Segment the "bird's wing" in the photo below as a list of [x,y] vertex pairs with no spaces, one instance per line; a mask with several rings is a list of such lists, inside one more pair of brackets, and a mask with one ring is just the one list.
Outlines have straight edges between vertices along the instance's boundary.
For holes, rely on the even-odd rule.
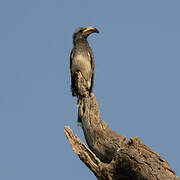
[[94,72],[95,68],[94,55],[91,49],[90,52],[88,54],[90,55],[90,59],[92,72],[91,83],[90,92],[93,92],[94,84]]
[[72,48],[70,55],[70,69],[72,75],[72,66],[73,54],[73,50]]
[[74,84],[75,82],[74,81],[72,69],[72,64],[74,53],[72,52],[74,52],[73,48],[70,54],[70,65],[71,79],[71,87],[72,95],[75,96],[76,96],[75,88]]

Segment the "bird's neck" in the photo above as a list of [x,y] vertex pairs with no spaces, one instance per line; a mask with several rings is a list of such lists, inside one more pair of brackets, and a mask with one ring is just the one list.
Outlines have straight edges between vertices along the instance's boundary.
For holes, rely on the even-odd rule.
[[86,38],[81,38],[77,39],[77,40],[73,42],[74,46],[79,46],[84,45],[88,46],[89,44]]

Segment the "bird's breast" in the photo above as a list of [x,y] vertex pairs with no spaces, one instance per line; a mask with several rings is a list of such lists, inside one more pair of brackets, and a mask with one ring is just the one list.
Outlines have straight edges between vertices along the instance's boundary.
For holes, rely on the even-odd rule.
[[80,71],[84,77],[87,81],[91,78],[92,74],[92,72],[90,58],[89,54],[86,55],[82,54],[78,54],[74,56],[72,63],[72,72]]

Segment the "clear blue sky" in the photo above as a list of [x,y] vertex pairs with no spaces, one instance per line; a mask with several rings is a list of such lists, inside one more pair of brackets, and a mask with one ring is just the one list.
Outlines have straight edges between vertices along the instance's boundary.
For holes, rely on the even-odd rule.
[[64,126],[68,124],[85,143],[81,128],[77,126],[77,114],[76,99],[71,97],[70,88],[69,57],[72,46],[72,33],[80,26],[94,26],[99,29],[100,34],[95,34],[88,38],[94,52],[96,65],[95,72],[95,88],[94,92],[98,99],[102,117],[112,129],[129,137],[140,136],[141,140],[167,160],[171,166],[180,176],[180,161],[179,157],[180,147],[180,56],[180,1],[176,0],[170,1],[127,1],[67,0],[0,0],[0,7],[0,180],[34,180],[87,179],[96,180],[94,176],[77,157],[72,150],[63,132]]

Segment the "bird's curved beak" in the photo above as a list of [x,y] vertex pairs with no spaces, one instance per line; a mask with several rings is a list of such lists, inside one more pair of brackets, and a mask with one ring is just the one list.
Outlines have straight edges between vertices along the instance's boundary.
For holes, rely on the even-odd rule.
[[93,27],[88,27],[83,30],[83,34],[88,34],[95,33],[99,33],[99,30]]

